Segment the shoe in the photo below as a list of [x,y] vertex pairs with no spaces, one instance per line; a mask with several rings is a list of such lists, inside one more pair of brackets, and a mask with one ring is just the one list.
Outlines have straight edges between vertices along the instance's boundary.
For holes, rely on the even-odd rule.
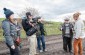
[[44,51],[40,50],[38,51],[41,53]]
[[68,52],[73,53],[72,49],[71,51]]
[[34,54],[37,55],[39,55],[39,53]]
[[63,49],[63,53],[68,53],[68,51],[64,50]]
[[47,52],[46,48],[45,50],[42,51]]

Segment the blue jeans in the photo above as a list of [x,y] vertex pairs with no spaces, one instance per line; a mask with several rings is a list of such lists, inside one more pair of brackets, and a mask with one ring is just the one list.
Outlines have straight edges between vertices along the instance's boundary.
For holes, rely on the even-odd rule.
[[[44,35],[39,36],[37,38],[37,42],[38,48],[40,51],[43,47],[43,51],[45,51],[46,46],[45,45],[45,40]],[[41,48],[41,44],[42,42],[42,46]]]

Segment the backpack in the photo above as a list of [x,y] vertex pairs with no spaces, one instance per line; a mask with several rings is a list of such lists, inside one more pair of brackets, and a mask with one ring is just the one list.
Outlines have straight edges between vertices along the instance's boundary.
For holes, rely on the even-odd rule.
[[27,36],[30,36],[37,32],[38,32],[39,28],[39,25],[36,25],[30,29],[26,32]]
[[37,32],[39,29],[39,25],[37,24],[33,26],[35,27],[33,27],[28,24],[28,20],[27,19],[23,19],[22,22],[23,29],[26,31],[27,36],[30,36]]

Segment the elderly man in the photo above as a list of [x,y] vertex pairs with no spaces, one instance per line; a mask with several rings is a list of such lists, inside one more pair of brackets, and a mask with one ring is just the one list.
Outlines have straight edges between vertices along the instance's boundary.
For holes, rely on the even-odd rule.
[[71,54],[72,50],[71,52],[72,48],[72,43],[73,31],[72,33],[73,25],[69,22],[69,18],[66,18],[64,23],[63,24],[61,28],[63,40],[63,48],[65,52],[68,52],[68,49]]

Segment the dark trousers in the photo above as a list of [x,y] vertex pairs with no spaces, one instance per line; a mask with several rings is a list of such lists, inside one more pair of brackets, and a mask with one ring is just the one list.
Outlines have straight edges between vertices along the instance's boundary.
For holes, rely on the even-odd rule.
[[11,46],[10,46],[7,44],[6,44],[10,51],[10,55],[20,55],[20,52],[18,46],[15,45],[15,49],[12,49]]
[[41,42],[42,44],[43,51],[44,51],[46,47],[45,44],[45,40],[44,35],[40,35],[42,36],[37,37],[37,41],[38,49],[41,50]]
[[68,49],[70,53],[72,49],[72,38],[68,37],[65,37],[64,35],[63,40],[63,46],[64,52],[65,50],[67,53]]

